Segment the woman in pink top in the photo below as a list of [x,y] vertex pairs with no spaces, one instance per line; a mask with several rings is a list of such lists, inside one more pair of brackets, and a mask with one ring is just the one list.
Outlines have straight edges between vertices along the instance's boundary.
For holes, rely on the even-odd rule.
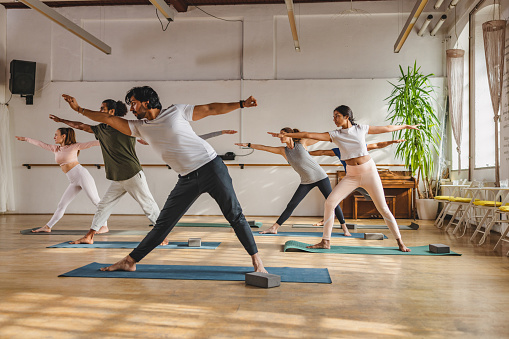
[[[54,139],[56,145],[50,145],[34,139],[16,136],[19,141],[26,141],[56,154],[54,158],[68,178],[70,183],[63,195],[54,214],[49,222],[43,227],[31,231],[34,232],[51,232],[51,228],[62,218],[67,207],[79,192],[83,189],[96,207],[100,200],[96,187],[94,179],[86,169],[79,164],[77,156],[80,150],[89,148],[95,146],[99,146],[99,141],[94,141],[82,143],[77,143],[74,130],[71,128],[60,128],[55,132]],[[97,233],[102,233],[103,228]]]

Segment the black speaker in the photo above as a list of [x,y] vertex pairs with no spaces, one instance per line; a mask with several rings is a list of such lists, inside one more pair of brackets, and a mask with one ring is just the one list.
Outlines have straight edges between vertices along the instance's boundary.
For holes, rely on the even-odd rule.
[[12,94],[30,95],[34,95],[35,89],[35,79],[36,63],[34,62],[18,60],[12,60],[10,64],[10,72],[11,76],[9,82],[9,89]]

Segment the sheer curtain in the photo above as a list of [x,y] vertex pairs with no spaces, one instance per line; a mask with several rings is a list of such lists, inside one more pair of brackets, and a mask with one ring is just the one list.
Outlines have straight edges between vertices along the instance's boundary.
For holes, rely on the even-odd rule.
[[15,207],[12,166],[11,147],[11,137],[9,129],[10,124],[9,119],[9,111],[7,105],[0,105],[0,213],[10,211],[14,211]]
[[482,27],[486,62],[486,64],[490,92],[493,109],[495,125],[495,177],[496,185],[500,186],[499,144],[498,125],[500,115],[499,115],[502,91],[504,67],[505,34],[506,24],[506,20],[493,20],[483,23]]
[[463,120],[462,118],[463,112],[463,97],[464,75],[464,51],[460,49],[450,49],[446,51],[447,61],[447,73],[449,97],[449,114],[454,138],[456,142],[458,155],[458,173],[461,169],[461,148]]

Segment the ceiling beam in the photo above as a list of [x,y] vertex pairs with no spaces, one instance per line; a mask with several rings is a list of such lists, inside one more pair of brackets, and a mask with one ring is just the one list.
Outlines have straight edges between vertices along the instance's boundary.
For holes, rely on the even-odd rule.
[[428,2],[428,0],[417,0],[415,5],[402,30],[394,46],[394,53],[399,53],[408,36],[411,32],[417,20]]
[[297,31],[294,12],[293,0],[285,0],[291,31],[294,43],[294,45],[295,51],[300,52],[300,46]]
[[68,19],[45,4],[38,0],[18,0],[27,6],[35,10],[77,36],[91,45],[97,48],[106,54],[111,54],[111,47],[106,44],[85,30]]

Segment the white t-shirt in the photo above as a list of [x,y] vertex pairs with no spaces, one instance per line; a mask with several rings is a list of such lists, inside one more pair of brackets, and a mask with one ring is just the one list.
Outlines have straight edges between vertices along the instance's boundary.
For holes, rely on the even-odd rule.
[[368,154],[367,146],[365,140],[365,136],[369,130],[369,125],[355,125],[347,129],[343,129],[343,128],[329,132],[332,142],[336,144],[340,150],[341,156],[341,160],[346,160],[363,156]]
[[146,140],[161,156],[166,163],[179,174],[184,176],[213,160],[217,155],[214,149],[194,132],[189,122],[192,121],[194,105],[175,104],[164,110],[153,120],[129,120],[128,122],[132,135]]

